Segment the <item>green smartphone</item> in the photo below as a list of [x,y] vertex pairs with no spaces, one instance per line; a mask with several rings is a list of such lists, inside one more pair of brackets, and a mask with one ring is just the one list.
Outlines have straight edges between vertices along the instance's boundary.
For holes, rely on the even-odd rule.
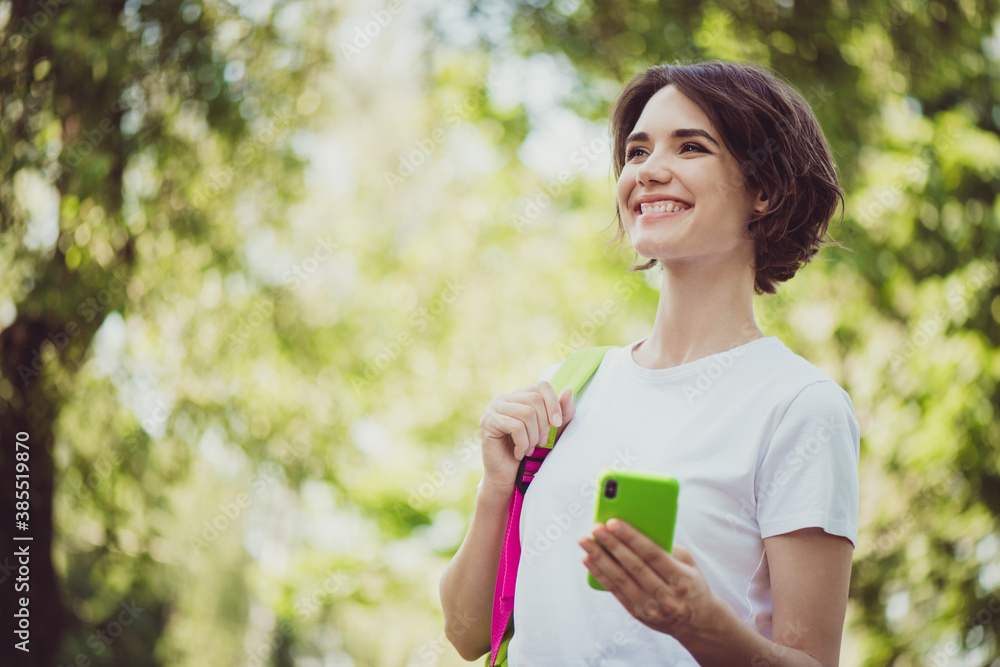
[[[671,553],[676,517],[680,483],[674,478],[660,473],[605,469],[600,472],[598,490],[595,505],[595,523],[603,523],[612,518],[619,518],[633,526],[666,550]],[[606,590],[588,570],[587,576],[590,587],[599,590]]]

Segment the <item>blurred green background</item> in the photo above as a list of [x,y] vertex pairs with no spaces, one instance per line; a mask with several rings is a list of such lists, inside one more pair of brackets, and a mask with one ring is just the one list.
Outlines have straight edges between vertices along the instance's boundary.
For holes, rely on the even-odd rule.
[[32,650],[23,665],[336,666],[464,664],[445,639],[436,583],[464,535],[481,469],[477,423],[491,396],[525,385],[573,348],[635,341],[651,330],[660,274],[627,274],[634,253],[609,247],[614,211],[607,126],[608,106],[629,76],[655,63],[716,58],[748,60],[775,67],[810,101],[832,145],[848,199],[843,222],[830,230],[850,251],[828,248],[774,296],[754,298],[759,326],[823,369],[851,394],[861,426],[861,513],[842,665],[1000,665],[1000,423],[1000,269],[1000,24],[996,2],[899,0],[507,1],[5,1],[0,2],[0,536],[0,619],[12,614],[15,432],[29,434]]

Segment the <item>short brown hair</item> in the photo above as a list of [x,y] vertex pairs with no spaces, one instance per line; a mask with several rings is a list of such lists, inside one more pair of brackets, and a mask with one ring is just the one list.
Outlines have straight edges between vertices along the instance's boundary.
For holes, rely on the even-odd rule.
[[[710,61],[693,64],[669,64],[654,66],[633,76],[618,98],[611,113],[611,133],[615,181],[620,177],[625,164],[625,142],[650,98],[663,87],[671,85],[694,102],[708,117],[732,155],[742,164],[742,186],[751,191],[761,190],[769,206],[763,213],[753,213],[747,230],[755,245],[755,294],[775,293],[777,283],[788,280],[825,245],[843,246],[823,238],[838,205],[844,203],[830,147],[809,104],[792,86],[773,71],[756,64]],[[626,236],[619,209],[616,213],[618,231],[612,243]],[[658,261],[654,259],[641,266],[633,266],[630,271],[651,269]]]

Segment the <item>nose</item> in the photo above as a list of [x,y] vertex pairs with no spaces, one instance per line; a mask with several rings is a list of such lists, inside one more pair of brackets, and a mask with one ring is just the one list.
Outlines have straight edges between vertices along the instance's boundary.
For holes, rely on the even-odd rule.
[[667,160],[661,155],[654,152],[643,161],[636,170],[636,182],[641,185],[645,185],[653,182],[662,183],[669,182],[672,178],[672,173],[667,164]]

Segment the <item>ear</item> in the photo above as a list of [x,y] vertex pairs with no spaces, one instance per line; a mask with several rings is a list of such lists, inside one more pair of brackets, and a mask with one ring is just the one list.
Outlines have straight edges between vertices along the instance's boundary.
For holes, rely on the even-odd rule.
[[761,190],[759,190],[753,204],[753,210],[760,215],[766,212],[768,207],[768,196]]

